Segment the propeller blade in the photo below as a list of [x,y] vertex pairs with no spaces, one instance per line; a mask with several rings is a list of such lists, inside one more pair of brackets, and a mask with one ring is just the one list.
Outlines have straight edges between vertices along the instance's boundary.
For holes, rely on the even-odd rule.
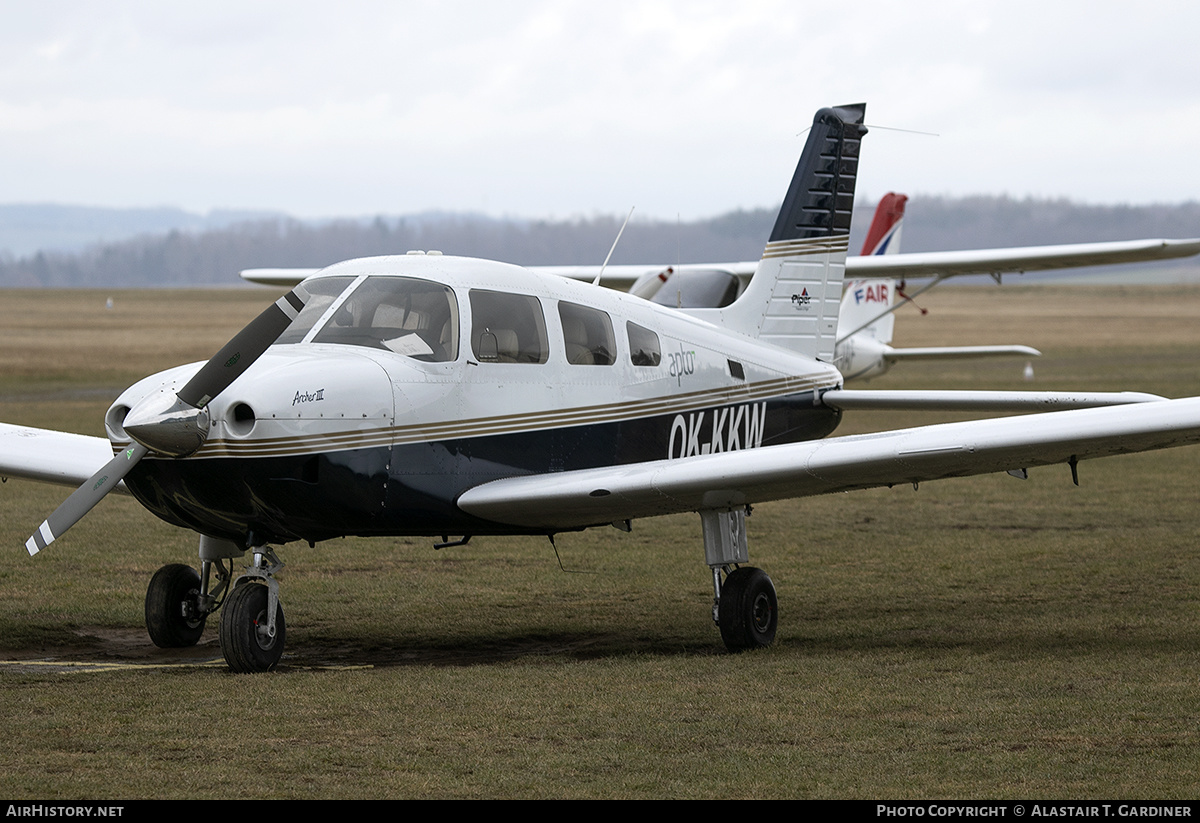
[[265,310],[237,334],[201,368],[178,393],[179,400],[197,409],[204,407],[234,381],[282,334],[303,308],[309,296],[303,286],[298,286]]
[[128,472],[149,451],[146,447],[136,443],[118,454],[78,489],[49,516],[26,542],[26,548],[31,556],[47,546],[82,518],[110,491],[118,485]]

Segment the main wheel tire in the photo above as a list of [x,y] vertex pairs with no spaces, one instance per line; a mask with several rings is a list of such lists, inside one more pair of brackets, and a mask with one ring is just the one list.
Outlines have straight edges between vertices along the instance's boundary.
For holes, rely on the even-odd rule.
[[284,648],[286,629],[282,605],[276,604],[274,638],[267,634],[268,587],[251,581],[236,586],[228,596],[222,610],[219,635],[223,654],[230,668],[235,672],[250,673],[267,671],[275,667],[281,658]]
[[768,575],[759,568],[745,567],[736,570],[728,575],[722,586],[718,610],[720,631],[726,647],[734,653],[769,646],[774,640],[778,622],[778,609],[776,592]]
[[170,564],[159,569],[152,578],[148,586],[145,602],[145,621],[148,633],[155,645],[161,648],[178,648],[196,645],[203,633],[207,614],[195,619],[184,618],[183,604],[190,601],[193,605],[193,614],[198,607],[197,599],[201,583],[199,573],[191,567],[183,564]]

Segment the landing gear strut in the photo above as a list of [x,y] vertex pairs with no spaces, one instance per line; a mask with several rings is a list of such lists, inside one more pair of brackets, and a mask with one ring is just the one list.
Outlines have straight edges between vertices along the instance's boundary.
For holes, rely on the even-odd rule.
[[745,510],[700,512],[702,520],[706,560],[712,571],[714,589],[713,618],[729,651],[738,652],[769,646],[774,640],[778,623],[778,604],[775,589],[768,575],[760,569],[738,565],[748,562],[748,546],[745,528]]
[[202,536],[200,542],[201,572],[182,564],[169,564],[159,569],[150,581],[145,600],[145,620],[148,633],[152,641],[161,648],[179,648],[195,645],[202,636],[207,617],[221,606],[220,598],[225,591],[231,578],[231,564],[226,564],[224,559],[241,555],[244,551],[232,543]]

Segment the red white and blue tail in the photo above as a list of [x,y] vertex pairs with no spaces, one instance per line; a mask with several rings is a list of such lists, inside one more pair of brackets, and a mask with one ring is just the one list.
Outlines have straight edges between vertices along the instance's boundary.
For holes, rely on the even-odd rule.
[[901,229],[907,200],[906,195],[889,192],[882,198],[877,207],[861,253],[864,256],[891,254],[898,253]]
[[[893,279],[849,280],[845,285],[839,313],[839,328],[838,367],[849,376],[857,376],[858,367],[851,362],[864,356],[877,361],[879,347],[890,345],[893,336],[894,316],[891,311],[897,296],[897,285]],[[899,254],[900,235],[907,199],[906,195],[889,192],[878,204],[862,250],[862,256]]]

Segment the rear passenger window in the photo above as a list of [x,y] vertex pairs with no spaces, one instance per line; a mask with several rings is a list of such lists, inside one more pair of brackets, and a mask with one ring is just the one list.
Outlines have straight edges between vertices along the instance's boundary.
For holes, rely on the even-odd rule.
[[558,308],[564,336],[565,350],[568,362],[574,365],[612,365],[615,361],[615,339],[611,321],[606,312],[576,304],[560,301]]
[[481,362],[518,363],[546,363],[549,350],[544,319],[539,300],[532,296],[472,289],[470,296],[472,315],[471,343],[474,356]]
[[661,351],[658,337],[656,333],[633,322],[627,322],[627,331],[630,348],[631,361],[634,366],[658,366],[661,361]]

